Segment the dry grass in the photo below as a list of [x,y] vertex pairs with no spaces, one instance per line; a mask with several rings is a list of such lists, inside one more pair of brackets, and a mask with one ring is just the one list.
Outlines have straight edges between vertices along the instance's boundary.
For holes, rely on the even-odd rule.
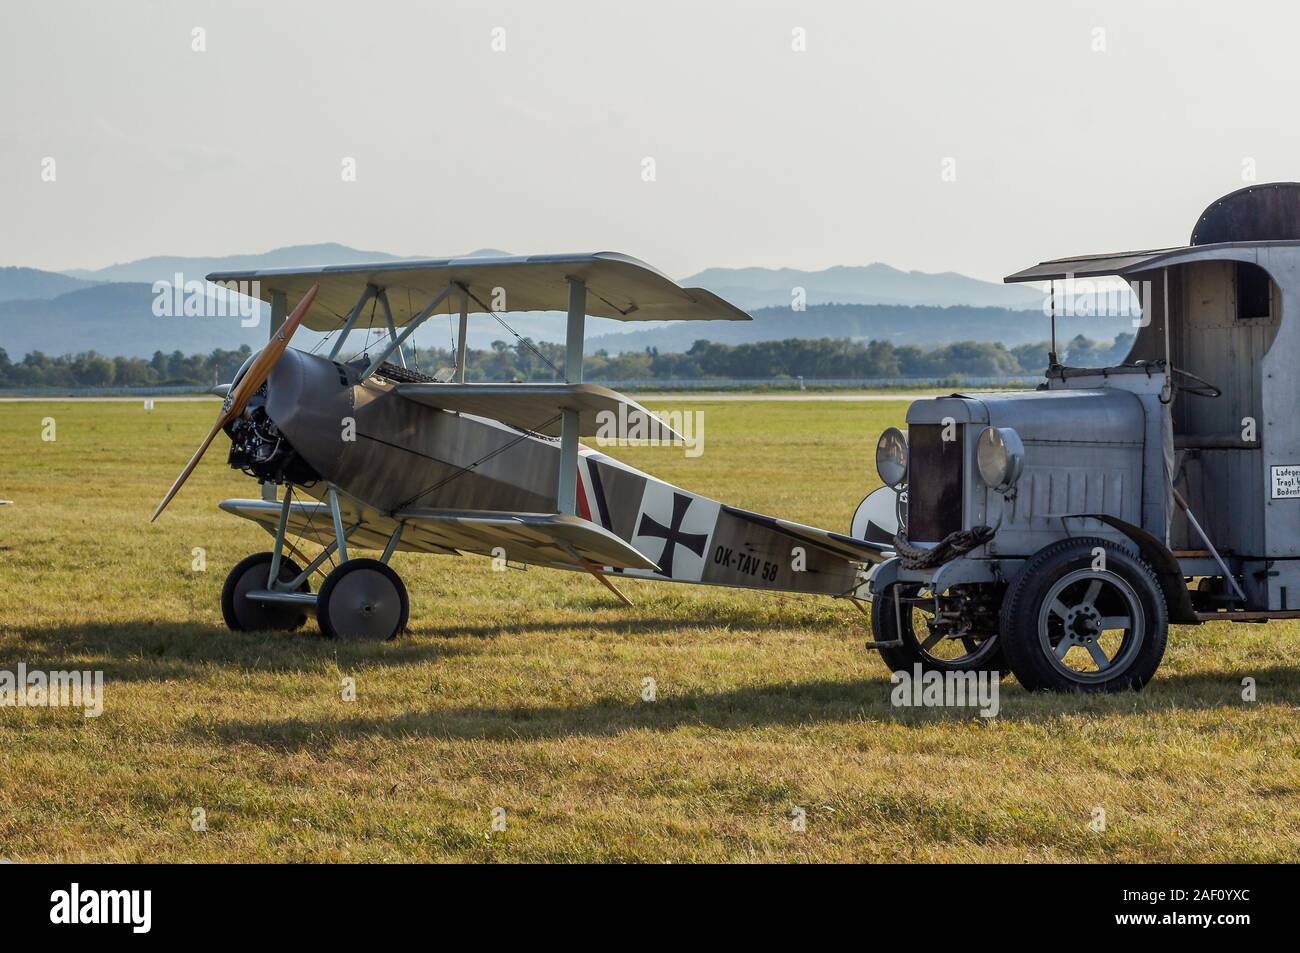
[[[96,720],[69,709],[0,709],[0,856],[23,860],[169,861],[342,860],[924,860],[1199,861],[1300,859],[1300,748],[1297,744],[1300,628],[1283,624],[1175,630],[1162,672],[1144,694],[1107,698],[1028,697],[1010,682],[1003,686],[1001,718],[891,709],[885,668],[864,650],[862,617],[834,601],[657,584],[628,585],[637,608],[621,609],[594,581],[555,571],[492,573],[487,560],[397,556],[413,598],[411,634],[394,644],[361,646],[320,641],[311,622],[298,636],[231,635],[222,624],[217,599],[226,570],[246,554],[269,547],[264,532],[215,510],[217,499],[257,494],[253,483],[225,468],[220,443],[164,518],[150,527],[148,514],[217,411],[212,404],[52,403],[0,405],[0,495],[18,502],[0,510],[0,666],[103,669],[107,710]],[[706,454],[691,461],[675,450],[625,451],[636,465],[726,501],[828,527],[844,527],[858,499],[875,484],[870,458],[875,433],[901,418],[904,404],[707,404]],[[1258,680],[1259,702],[1240,700],[1243,677]],[[658,701],[640,701],[642,678],[657,680]],[[807,833],[792,832],[789,811],[807,810]],[[192,547],[206,548],[207,572],[191,571]],[[45,416],[57,418],[57,442],[40,440]],[[491,810],[507,808],[507,831],[491,831]],[[1094,807],[1106,809],[1105,833],[1087,828]],[[357,701],[340,699],[343,677],[356,678]],[[190,830],[194,807],[205,809],[208,831]]]

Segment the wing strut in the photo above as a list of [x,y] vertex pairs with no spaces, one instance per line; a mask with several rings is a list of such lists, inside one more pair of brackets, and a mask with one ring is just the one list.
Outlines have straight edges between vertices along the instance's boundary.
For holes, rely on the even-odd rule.
[[[557,494],[557,513],[577,516],[576,497],[579,430],[579,411],[562,408],[558,489]],[[582,383],[582,370],[586,307],[586,286],[580,281],[570,277],[564,377],[569,384]]]
[[455,378],[457,382],[464,383],[466,379],[468,316],[469,291],[462,285],[460,289],[460,310],[456,358]]
[[445,298],[452,292],[456,285],[449,284],[417,315],[411,319],[397,338],[390,341],[380,354],[374,358],[358,378],[358,383],[370,377],[389,356],[399,349],[421,324],[430,317]]
[[364,307],[376,294],[376,287],[372,284],[367,284],[361,295],[352,309],[328,355],[329,359],[333,360],[339,355],[346,340],[355,326],[363,311]]

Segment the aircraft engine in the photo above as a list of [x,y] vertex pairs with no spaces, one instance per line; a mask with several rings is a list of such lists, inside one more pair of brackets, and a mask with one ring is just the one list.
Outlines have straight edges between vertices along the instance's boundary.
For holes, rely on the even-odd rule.
[[243,414],[226,426],[225,430],[232,442],[228,460],[229,465],[263,482],[276,483],[290,482],[300,485],[311,484],[321,477],[295,450],[266,412],[265,385],[249,402]]

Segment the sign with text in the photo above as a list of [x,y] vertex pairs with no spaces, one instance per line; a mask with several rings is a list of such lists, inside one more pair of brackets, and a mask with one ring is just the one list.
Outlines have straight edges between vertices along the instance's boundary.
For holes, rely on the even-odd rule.
[[1272,488],[1271,499],[1300,499],[1300,465],[1275,465],[1271,467]]

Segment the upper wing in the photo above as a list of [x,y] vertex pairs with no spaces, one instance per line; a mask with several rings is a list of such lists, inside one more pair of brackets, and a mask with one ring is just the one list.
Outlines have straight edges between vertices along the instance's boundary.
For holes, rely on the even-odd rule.
[[[419,313],[438,293],[452,285],[468,290],[473,312],[567,311],[570,279],[581,281],[587,289],[586,314],[618,320],[752,320],[748,314],[704,289],[684,288],[643,261],[616,252],[402,261],[373,264],[220,272],[207,275],[208,281],[237,285],[235,289],[269,301],[279,291],[294,300],[315,282],[320,285],[317,303],[303,323],[314,331],[339,329],[368,285],[385,290],[396,326],[403,326]],[[364,310],[354,327],[387,327],[383,309]]]

